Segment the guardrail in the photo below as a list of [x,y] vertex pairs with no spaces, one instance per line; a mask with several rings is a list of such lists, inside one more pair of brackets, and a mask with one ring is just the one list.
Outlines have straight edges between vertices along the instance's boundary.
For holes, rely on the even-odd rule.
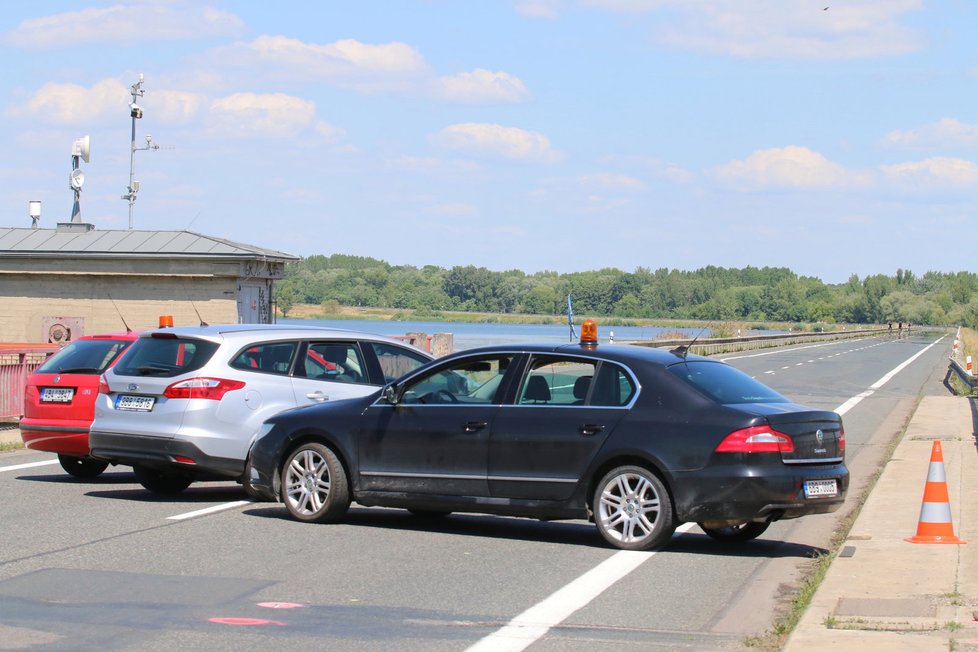
[[949,359],[949,373],[953,372],[959,377],[961,381],[968,385],[973,393],[978,389],[978,379],[964,367],[953,357]]
[[0,418],[20,417],[23,413],[23,408],[25,389],[28,378],[33,371],[42,364],[49,355],[59,350],[59,346],[51,344],[10,344],[0,343]]
[[629,342],[629,344],[656,348],[675,348],[681,346],[690,346],[690,352],[708,356],[718,354],[812,342],[820,342],[861,337],[882,335],[905,336],[910,329],[897,331],[889,328],[869,328],[838,331],[793,333],[770,335],[747,336],[727,338],[710,338],[696,339],[683,339],[636,341]]

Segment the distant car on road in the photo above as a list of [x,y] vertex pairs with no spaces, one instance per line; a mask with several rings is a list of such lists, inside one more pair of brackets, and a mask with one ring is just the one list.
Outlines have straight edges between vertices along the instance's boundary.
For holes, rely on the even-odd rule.
[[114,368],[108,369],[102,377],[90,437],[92,455],[106,463],[132,465],[138,481],[148,490],[164,493],[179,493],[197,479],[222,478],[240,479],[245,469],[246,453],[261,422],[283,410],[306,404],[329,402],[370,395],[395,378],[431,360],[431,355],[387,337],[356,332],[316,327],[240,324],[214,326],[162,328],[142,334]]
[[89,432],[93,419],[100,375],[111,366],[137,337],[137,332],[127,332],[78,337],[51,356],[28,378],[22,416],[19,424],[22,440],[27,448],[56,453],[64,470],[75,477],[86,478],[96,477],[106,469],[107,463],[90,457]]
[[665,544],[679,523],[694,521],[711,537],[724,541],[745,541],[761,535],[772,521],[835,511],[844,501],[850,476],[844,462],[845,437],[840,415],[797,405],[733,367],[706,358],[639,346],[597,345],[596,327],[587,324],[581,345],[500,345],[456,353],[431,363],[364,397],[287,411],[266,421],[252,449],[247,481],[254,495],[283,502],[290,516],[300,521],[333,522],[342,518],[352,500],[367,506],[401,507],[428,516],[460,511],[551,519],[591,518],[606,541],[621,549],[644,550]]

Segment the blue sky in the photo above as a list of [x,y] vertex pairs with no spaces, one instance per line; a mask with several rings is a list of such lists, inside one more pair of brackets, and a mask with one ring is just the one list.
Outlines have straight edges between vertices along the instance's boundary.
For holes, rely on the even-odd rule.
[[42,200],[42,228],[70,220],[73,196],[67,185],[73,141],[89,134],[92,145],[81,202],[81,218],[101,229],[128,229],[130,87],[144,73],[137,146],[150,134],[160,149],[136,152],[135,229],[190,230],[301,255],[342,253],[376,257],[397,265],[478,265],[492,269],[553,270],[783,266],[831,283],[878,273],[975,270],[975,224],[978,211],[978,6],[971,2],[786,0],[427,0],[371,2],[74,2],[10,3],[0,18],[0,112],[2,226],[29,226],[28,200]]

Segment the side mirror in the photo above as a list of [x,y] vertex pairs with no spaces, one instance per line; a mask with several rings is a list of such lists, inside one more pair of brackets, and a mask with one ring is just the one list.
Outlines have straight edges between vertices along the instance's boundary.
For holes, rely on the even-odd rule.
[[396,390],[395,385],[391,384],[384,388],[383,396],[387,402],[393,405],[398,405],[398,394]]

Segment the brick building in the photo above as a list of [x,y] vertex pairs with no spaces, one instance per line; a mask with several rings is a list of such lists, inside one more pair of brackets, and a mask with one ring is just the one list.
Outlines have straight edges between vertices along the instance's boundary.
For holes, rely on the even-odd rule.
[[81,335],[124,330],[123,318],[131,329],[156,327],[160,315],[173,315],[175,325],[193,325],[202,320],[212,323],[271,323],[274,319],[273,282],[283,277],[285,264],[300,258],[286,253],[185,231],[98,230],[88,223],[60,223],[56,229],[24,228],[0,228],[0,342],[62,342]]

